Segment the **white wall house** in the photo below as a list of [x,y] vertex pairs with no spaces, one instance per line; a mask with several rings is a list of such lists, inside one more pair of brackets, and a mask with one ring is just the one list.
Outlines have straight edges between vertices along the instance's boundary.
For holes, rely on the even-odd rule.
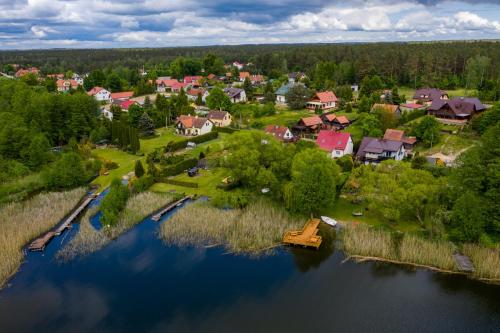
[[92,96],[98,101],[105,101],[107,102],[111,100],[111,92],[101,87],[93,87],[88,93],[88,95]]
[[196,136],[206,134],[212,131],[214,125],[209,119],[202,117],[181,115],[177,120],[175,127],[176,127],[176,133],[181,135],[190,136]]

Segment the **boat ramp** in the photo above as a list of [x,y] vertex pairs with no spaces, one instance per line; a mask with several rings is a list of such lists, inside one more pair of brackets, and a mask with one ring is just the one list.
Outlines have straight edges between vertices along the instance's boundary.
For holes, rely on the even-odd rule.
[[169,204],[164,208],[154,215],[152,216],[152,220],[157,222],[160,221],[161,217],[172,210],[176,207],[181,205],[182,204],[186,201],[191,199],[193,198],[192,194],[181,199]]

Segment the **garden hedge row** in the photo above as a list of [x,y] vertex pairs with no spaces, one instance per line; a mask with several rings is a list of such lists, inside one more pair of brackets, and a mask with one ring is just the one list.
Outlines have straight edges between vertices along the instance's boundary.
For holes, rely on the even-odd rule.
[[187,147],[188,142],[192,142],[197,144],[209,141],[218,138],[218,133],[217,131],[213,131],[206,134],[205,134],[184,139],[180,141],[171,141],[167,144],[166,149],[166,151],[176,151]]
[[188,158],[179,163],[166,167],[161,171],[161,175],[165,177],[173,176],[177,175],[181,173],[185,170],[197,166],[198,162],[198,158]]
[[217,132],[224,133],[229,133],[229,134],[240,131],[239,129],[227,127],[213,127],[215,128]]
[[166,178],[165,183],[174,185],[186,187],[193,188],[197,188],[199,187],[198,183],[193,182],[183,181],[171,179],[167,179]]

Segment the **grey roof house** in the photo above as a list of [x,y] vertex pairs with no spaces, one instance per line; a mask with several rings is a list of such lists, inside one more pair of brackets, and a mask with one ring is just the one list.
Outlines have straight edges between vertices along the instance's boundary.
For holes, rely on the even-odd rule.
[[367,163],[377,163],[389,159],[401,160],[404,158],[405,154],[403,143],[404,142],[400,141],[388,140],[370,137],[364,137],[356,155],[357,160]]

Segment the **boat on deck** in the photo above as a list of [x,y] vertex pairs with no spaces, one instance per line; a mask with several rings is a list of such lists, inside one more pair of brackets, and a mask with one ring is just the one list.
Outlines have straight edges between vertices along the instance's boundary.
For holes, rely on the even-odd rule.
[[333,219],[327,216],[321,216],[321,220],[325,223],[333,227],[334,227],[339,223],[334,219]]

